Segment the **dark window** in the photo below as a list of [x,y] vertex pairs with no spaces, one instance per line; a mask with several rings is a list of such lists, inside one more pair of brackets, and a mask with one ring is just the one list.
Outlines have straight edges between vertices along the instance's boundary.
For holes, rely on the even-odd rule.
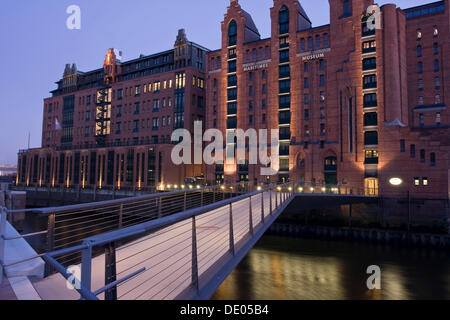
[[279,96],[279,108],[281,109],[290,108],[291,98],[291,96],[289,95],[282,95],[284,96]]
[[369,70],[376,69],[376,58],[365,58],[367,59],[363,59],[363,70]]
[[367,131],[369,132],[365,132],[364,137],[365,137],[364,139],[365,145],[378,145],[378,132],[376,131]]
[[439,54],[439,50],[438,43],[434,43],[433,48],[434,53],[435,55]]
[[400,152],[404,153],[406,151],[406,147],[405,140],[401,139],[403,140],[400,140]]
[[350,4],[351,3],[347,0],[345,0],[343,3],[343,16],[345,17],[351,15]]
[[423,71],[423,64],[422,62],[418,62],[417,67],[417,71],[420,75]]
[[438,72],[440,68],[439,65],[439,60],[435,59],[437,60],[434,60],[434,71],[437,72]]
[[364,116],[364,126],[376,126],[377,124],[377,113],[375,112],[371,112],[369,113],[365,113]]
[[286,93],[290,92],[290,80],[281,80],[283,81],[279,81],[279,92],[282,93]]
[[435,166],[436,164],[436,154],[434,153],[430,153],[430,164],[431,166]]
[[291,116],[291,115],[290,111],[280,111],[279,114],[279,123],[280,125],[285,124],[290,124]]
[[236,45],[237,41],[237,24],[235,20],[232,20],[229,25],[228,32],[228,44],[229,46],[233,46]]
[[417,46],[417,57],[422,57],[422,46],[418,45],[420,46]]
[[290,62],[289,61],[289,50],[283,50],[279,52],[280,59],[280,63]]
[[411,144],[410,147],[410,156],[411,158],[415,158],[416,154],[416,148],[415,144]]
[[280,11],[279,14],[279,34],[284,34],[289,32],[289,11],[287,7],[285,6],[283,6]]
[[426,150],[422,149],[420,151],[420,160],[423,164],[425,161],[425,151]]

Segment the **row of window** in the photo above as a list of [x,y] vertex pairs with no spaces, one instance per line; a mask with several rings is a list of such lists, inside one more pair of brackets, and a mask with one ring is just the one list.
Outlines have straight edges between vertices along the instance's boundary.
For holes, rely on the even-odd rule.
[[[439,77],[435,77],[434,79],[434,83],[435,85],[434,84],[435,89],[440,89],[440,79]],[[418,79],[418,90],[421,91],[425,88],[424,87],[423,79]]]
[[[438,93],[436,96],[435,94],[434,104],[441,104],[441,97]],[[418,103],[418,105],[424,105],[424,100],[423,96],[419,96]]]
[[[117,122],[115,125],[116,129],[115,134],[119,135],[120,134],[122,133],[122,129],[124,128],[131,132],[131,130],[135,133],[139,132],[139,128],[141,127],[143,129],[148,128],[146,129],[158,130],[160,126],[160,118],[155,117],[151,121],[150,119],[144,120],[146,119],[130,121],[122,123],[123,122]],[[171,126],[172,124],[172,119],[169,115],[166,119],[166,117],[162,117],[161,119],[161,123],[162,127]],[[139,123],[141,123],[141,126],[139,127]]]
[[303,38],[300,39],[300,47],[302,52],[304,52],[323,49],[325,48],[329,48],[329,35],[326,33],[321,36],[322,35],[317,35],[313,38],[314,37],[308,37],[307,39]]
[[[416,155],[416,145],[411,143],[410,148],[410,157],[415,159]],[[432,152],[430,154],[430,165],[435,167],[436,163],[436,153]],[[427,162],[426,161],[426,153],[425,149],[421,149],[420,152],[420,161],[423,163]],[[404,153],[405,151],[406,153],[406,144],[405,140],[400,140],[400,152]]]
[[[438,59],[435,59],[433,63],[434,68],[434,72],[439,72],[440,70],[440,64]],[[417,72],[420,74],[424,73],[423,72],[423,62],[419,61],[417,65]]]
[[[434,43],[433,46],[433,53],[434,55],[438,55],[439,53],[439,45],[438,43]],[[418,45],[417,48],[417,57],[422,57],[423,51],[423,47],[420,45]]]
[[[435,126],[439,127],[441,124],[441,113],[439,112],[438,111],[435,115]],[[419,114],[419,126],[421,127],[425,127],[425,118],[423,114],[421,114],[423,113]]]
[[[423,36],[423,33],[421,29],[418,29],[416,32],[416,39],[418,40],[422,40]],[[434,26],[433,29],[433,33],[432,33],[434,38],[438,37],[439,33],[438,27],[436,26]]]

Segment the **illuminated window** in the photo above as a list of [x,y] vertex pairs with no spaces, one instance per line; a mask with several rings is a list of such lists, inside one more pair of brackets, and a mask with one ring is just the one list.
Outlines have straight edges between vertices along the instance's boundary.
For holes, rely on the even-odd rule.
[[417,30],[416,36],[417,40],[421,40],[422,38],[422,32],[419,28],[419,30]]
[[439,31],[437,27],[435,26],[433,29],[433,36],[436,37],[439,35]]
[[161,84],[160,81],[158,81],[154,83],[153,88],[153,92],[159,92],[161,88]]
[[418,177],[414,177],[414,185],[416,186],[420,186],[420,178]]
[[422,178],[422,185],[424,186],[428,186],[429,184],[428,178],[427,177],[423,177],[425,178]]
[[163,89],[167,89],[167,82],[168,81],[164,80],[163,85]]

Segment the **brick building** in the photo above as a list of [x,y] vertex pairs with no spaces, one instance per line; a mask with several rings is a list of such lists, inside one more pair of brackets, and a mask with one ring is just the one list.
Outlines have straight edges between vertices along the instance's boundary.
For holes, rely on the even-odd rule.
[[[44,101],[42,148],[19,153],[18,184],[41,185],[132,187],[153,187],[162,184],[182,184],[184,177],[204,174],[209,183],[245,181],[260,182],[299,181],[366,188],[367,192],[395,196],[405,196],[408,192],[416,196],[448,198],[450,191],[450,147],[448,97],[450,83],[449,42],[449,0],[440,1],[408,9],[399,9],[393,3],[375,8],[373,0],[329,0],[330,24],[313,28],[308,15],[297,0],[275,0],[270,12],[271,36],[263,40],[250,14],[243,10],[237,0],[231,0],[222,24],[222,44],[220,50],[210,51],[188,41],[181,30],[173,50],[123,63],[115,50],[108,51],[103,68],[85,74],[68,65],[52,97]],[[260,166],[247,164],[199,166],[176,166],[171,163],[169,138],[174,128],[185,127],[191,131],[194,119],[204,120],[204,128],[218,128],[225,134],[236,129],[280,129],[280,170],[277,176],[260,176]],[[390,183],[394,177],[402,180],[398,187]]]
[[[262,39],[249,13],[243,10],[237,0],[231,0],[222,25],[222,48],[207,54],[207,98],[206,128],[216,127],[225,133],[238,128],[245,129],[280,128],[280,173],[276,176],[260,177],[260,166],[243,164],[207,166],[206,173],[208,181],[227,182],[246,180],[258,182],[287,180],[313,182],[317,184],[335,184],[365,187],[368,193],[404,196],[409,192],[418,196],[447,198],[449,194],[449,165],[450,135],[448,110],[450,82],[449,41],[449,0],[441,1],[418,7],[402,10],[391,4],[368,8],[374,4],[372,0],[329,0],[330,24],[312,28],[308,15],[297,0],[275,0],[270,12],[272,29],[270,38]],[[399,187],[390,184],[391,178],[399,178],[403,181]]]
[[121,52],[114,49],[108,50],[103,68],[87,72],[79,72],[75,65],[66,65],[62,79],[57,82],[58,88],[51,92],[53,96],[44,100],[42,142],[42,148],[23,151],[19,152],[17,183],[22,185],[47,186],[117,188],[155,188],[168,181],[176,181],[183,177],[191,177],[202,174],[202,166],[174,166],[170,160],[172,147],[170,139],[173,129],[184,128],[192,131],[194,120],[204,120],[205,104],[205,59],[208,49],[187,40],[184,30],[180,30],[173,49],[148,56],[141,55],[137,60],[121,62]]

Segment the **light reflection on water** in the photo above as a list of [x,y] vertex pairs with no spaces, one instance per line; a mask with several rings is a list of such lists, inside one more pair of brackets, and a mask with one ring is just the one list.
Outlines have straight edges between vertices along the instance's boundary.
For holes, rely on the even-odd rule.
[[[227,300],[300,300],[323,299],[327,300],[350,299],[388,300],[409,299],[450,299],[450,255],[446,251],[421,248],[392,247],[362,243],[340,242],[301,239],[273,236],[265,236],[225,281],[215,294],[212,299]],[[367,279],[366,268],[371,265],[378,265],[381,269],[381,290],[368,290],[366,284]]]

